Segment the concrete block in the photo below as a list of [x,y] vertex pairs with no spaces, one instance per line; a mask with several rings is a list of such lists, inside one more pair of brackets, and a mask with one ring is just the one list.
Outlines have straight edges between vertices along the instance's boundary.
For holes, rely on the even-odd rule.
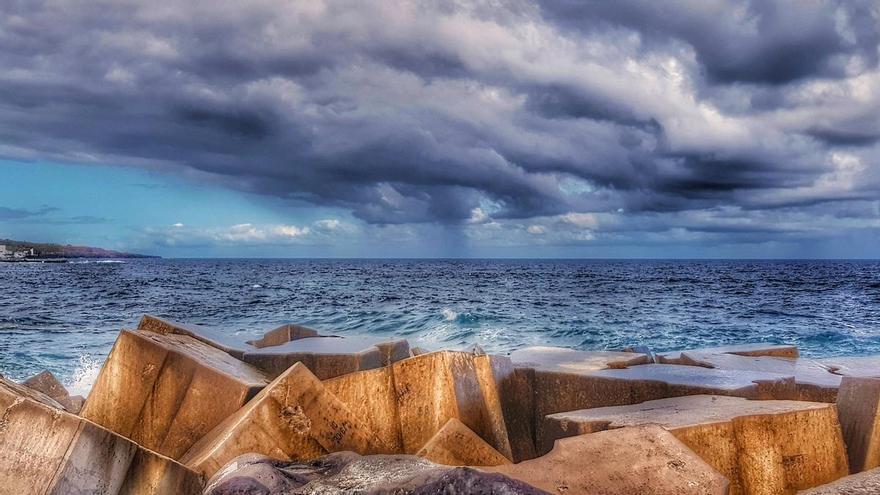
[[840,357],[816,360],[822,365],[827,367],[834,373],[842,376],[865,377],[880,377],[880,356],[857,356],[853,357]]
[[845,477],[831,483],[817,487],[798,492],[799,495],[875,495],[880,494],[880,467],[872,470],[863,472]]
[[385,366],[371,370],[355,372],[323,381],[324,386],[349,408],[355,415],[364,419],[387,449],[381,453],[398,453],[403,452],[403,447],[400,422],[397,404],[397,395],[394,386],[392,367]]
[[426,443],[452,418],[457,418],[497,450],[509,449],[509,443],[493,422],[493,418],[503,417],[497,401],[486,401],[478,372],[474,354],[465,352],[439,351],[410,358],[394,363],[393,370],[404,453],[415,453]]
[[[473,356],[478,382],[485,401],[489,424],[492,430],[491,438],[497,450],[509,460],[514,459],[508,421],[515,424],[521,412],[516,403],[514,377],[515,370],[510,359],[503,356],[482,354]],[[515,427],[514,433],[521,435],[525,433]],[[519,444],[525,440],[518,438],[514,441]]]
[[843,377],[837,400],[838,413],[848,453],[850,472],[855,473],[872,469],[880,466],[880,378],[852,377]]
[[768,400],[759,401],[723,396],[698,395],[650,401],[633,405],[588,409],[547,416],[545,432],[548,444],[559,438],[631,426],[656,424],[668,430],[731,482],[731,494],[753,494],[788,493],[829,482],[847,474],[846,455],[834,405],[824,403]]
[[277,377],[296,362],[302,362],[321,380],[327,379],[353,372],[377,368],[388,365],[392,362],[409,357],[409,347],[406,340],[384,341],[369,337],[347,337],[320,336],[301,338],[277,345],[250,350],[244,353],[241,359],[259,368],[272,378]]
[[38,391],[50,397],[62,405],[65,410],[78,415],[83,405],[85,399],[81,396],[70,396],[63,384],[50,372],[44,371],[26,380],[21,384]]
[[302,326],[293,324],[285,324],[267,332],[259,339],[251,340],[246,343],[256,348],[262,348],[280,345],[291,341],[309,337],[316,337],[320,335],[317,330]]
[[300,362],[285,371],[242,408],[225,420],[198,442],[182,457],[182,462],[199,472],[210,476],[233,458],[246,453],[258,453],[277,458],[303,460],[315,458],[325,453],[346,450],[366,454],[387,450],[362,417],[354,414],[338,399]]
[[202,480],[197,474],[171,459],[150,451],[98,425],[57,408],[57,403],[43,394],[0,378],[0,489],[3,493],[64,495],[74,493],[98,493],[110,495],[161,494],[174,493],[184,495],[201,493]]
[[268,383],[266,377],[258,370],[207,344],[186,335],[122,330],[91,391],[81,415],[152,450],[176,459],[186,452],[196,441],[243,405]]
[[[625,357],[635,356],[630,353],[582,353],[583,359],[561,359],[556,356],[567,354],[555,350],[546,362],[539,361],[540,356],[530,356],[528,360],[518,361],[516,353],[511,355],[517,368],[531,370],[534,432],[535,446],[539,455],[546,452],[543,445],[543,417],[549,414],[588,408],[634,404],[650,400],[686,395],[709,394],[726,395],[757,399],[792,399],[795,394],[793,377],[772,373],[737,370],[719,370],[682,365],[642,364],[634,366],[633,361],[614,360],[621,354]],[[578,354],[566,353],[573,358]]]
[[728,493],[728,483],[725,478],[666,430],[656,425],[646,425],[584,435],[559,440],[553,450],[545,456],[515,464],[480,468],[485,471],[503,474],[553,494],[563,495],[624,495],[641,494],[664,495],[723,495]]
[[798,400],[825,402],[835,402],[838,389],[840,385],[841,376],[833,373],[829,367],[816,360],[801,358],[792,358],[765,356],[745,356],[732,354],[691,351],[681,352],[681,359],[684,364],[731,370],[762,371],[794,376]]
[[138,330],[158,333],[164,335],[171,334],[188,336],[221,350],[240,360],[245,351],[251,348],[244,337],[240,337],[230,332],[215,328],[178,322],[149,315],[144,315],[138,325]]
[[512,463],[509,459],[486,442],[469,428],[456,418],[452,418],[415,454],[438,464],[454,466],[493,466]]
[[640,353],[607,351],[582,351],[559,347],[534,346],[521,349],[510,353],[510,358],[517,367],[531,368],[539,371],[580,373],[610,368],[623,368],[652,362],[648,355]]
[[690,364],[689,362],[683,361],[681,356],[683,352],[718,354],[729,354],[745,356],[765,356],[789,358],[799,358],[799,349],[795,345],[756,343],[742,344],[704,348],[682,351],[673,351],[655,354],[656,362],[660,364]]

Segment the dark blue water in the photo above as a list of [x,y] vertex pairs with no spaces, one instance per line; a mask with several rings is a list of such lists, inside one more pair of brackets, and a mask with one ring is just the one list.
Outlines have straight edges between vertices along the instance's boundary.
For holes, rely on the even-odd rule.
[[18,380],[43,369],[50,369],[76,388],[87,387],[121,327],[134,326],[141,314],[148,313],[255,335],[284,322],[297,322],[338,334],[369,334],[407,337],[414,346],[459,348],[479,344],[488,351],[505,351],[532,344],[548,344],[587,349],[613,349],[641,343],[657,350],[757,341],[796,343],[807,356],[880,354],[880,262],[672,261],[399,260],[136,260],[123,262],[52,265],[0,263],[0,373]]

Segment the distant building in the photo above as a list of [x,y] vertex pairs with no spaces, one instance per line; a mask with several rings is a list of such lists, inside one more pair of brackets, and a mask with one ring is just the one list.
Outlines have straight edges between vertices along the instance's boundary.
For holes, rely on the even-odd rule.
[[0,245],[0,258],[7,258],[12,256],[12,254],[13,254],[11,250],[8,250],[6,245]]

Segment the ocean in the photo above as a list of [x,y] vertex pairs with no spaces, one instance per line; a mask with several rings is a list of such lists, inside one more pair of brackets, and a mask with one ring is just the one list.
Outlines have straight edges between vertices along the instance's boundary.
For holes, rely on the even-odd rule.
[[133,327],[144,313],[218,327],[235,334],[256,335],[283,323],[294,322],[339,335],[364,334],[408,338],[412,344],[430,349],[483,347],[486,351],[503,353],[527,345],[556,345],[588,350],[618,349],[631,345],[644,345],[656,351],[749,342],[796,343],[804,356],[858,355],[880,353],[880,261],[676,261],[546,260],[185,260],[145,259],[114,262],[77,262],[66,264],[0,263],[0,373],[18,381],[44,369],[54,372],[76,394],[89,389],[120,328]]

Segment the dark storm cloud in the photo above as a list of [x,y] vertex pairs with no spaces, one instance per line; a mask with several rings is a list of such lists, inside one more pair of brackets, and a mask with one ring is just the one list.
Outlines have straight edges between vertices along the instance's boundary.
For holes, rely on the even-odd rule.
[[[5,2],[0,29],[0,156],[156,167],[258,193],[348,209],[365,222],[381,224],[426,222],[482,224],[487,217],[512,221],[582,212],[622,215],[656,212],[672,227],[682,220],[675,213],[733,207],[750,213],[827,203],[844,210],[848,201],[880,201],[879,155],[880,74],[877,67],[880,13],[874,1],[675,1],[431,2],[263,1],[190,4],[165,0]],[[722,221],[699,228],[714,232],[725,227]],[[772,226],[735,226],[768,233]]]

